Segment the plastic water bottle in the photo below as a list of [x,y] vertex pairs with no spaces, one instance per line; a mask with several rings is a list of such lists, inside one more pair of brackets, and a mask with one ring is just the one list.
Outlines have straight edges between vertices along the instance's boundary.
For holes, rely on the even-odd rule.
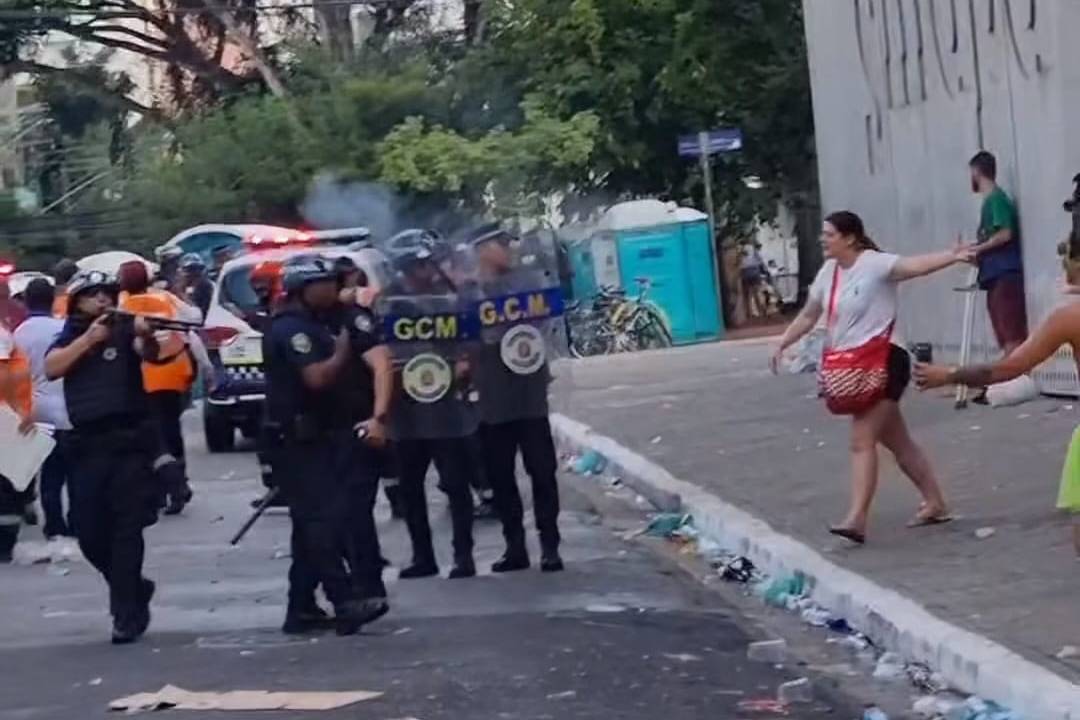
[[888,715],[877,706],[870,706],[863,712],[862,720],[889,720]]

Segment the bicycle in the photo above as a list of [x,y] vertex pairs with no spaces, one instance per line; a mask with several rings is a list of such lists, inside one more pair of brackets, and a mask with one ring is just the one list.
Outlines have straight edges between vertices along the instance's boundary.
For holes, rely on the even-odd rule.
[[636,278],[635,282],[640,289],[636,298],[628,299],[624,289],[607,287],[601,288],[593,299],[591,306],[586,308],[578,304],[572,306],[568,315],[568,323],[570,330],[570,351],[572,356],[579,358],[591,356],[670,347],[673,343],[669,326],[661,310],[647,298],[651,283],[648,278]]

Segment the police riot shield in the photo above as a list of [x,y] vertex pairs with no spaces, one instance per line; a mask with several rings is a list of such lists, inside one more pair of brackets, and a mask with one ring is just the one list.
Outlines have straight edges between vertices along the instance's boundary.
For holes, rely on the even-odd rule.
[[470,244],[472,258],[468,265],[473,272],[476,297],[474,305],[479,337],[475,354],[475,374],[482,420],[490,424],[545,417],[553,410],[562,410],[573,386],[570,369],[564,361],[567,356],[564,317],[563,277],[556,236],[551,232],[534,233],[521,237],[498,229],[475,235]]
[[395,259],[397,278],[380,296],[375,308],[383,336],[393,354],[397,381],[392,426],[395,439],[427,439],[467,437],[475,433],[478,427],[477,394],[472,384],[468,353],[474,323],[469,322],[466,305],[458,288],[444,268],[430,254],[419,252]]

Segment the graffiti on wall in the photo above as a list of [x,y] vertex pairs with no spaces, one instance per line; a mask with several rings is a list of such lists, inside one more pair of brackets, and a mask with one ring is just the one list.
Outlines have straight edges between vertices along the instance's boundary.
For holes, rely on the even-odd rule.
[[887,112],[927,103],[933,93],[941,93],[950,100],[969,93],[974,95],[974,121],[980,147],[983,143],[984,82],[987,70],[986,54],[992,48],[996,50],[1004,43],[1007,59],[1023,81],[1043,72],[1043,61],[1039,51],[1038,30],[1040,21],[1038,0],[851,0],[859,63],[872,100],[872,110],[865,115],[867,162],[871,175],[878,171],[874,146],[883,140],[883,116]]

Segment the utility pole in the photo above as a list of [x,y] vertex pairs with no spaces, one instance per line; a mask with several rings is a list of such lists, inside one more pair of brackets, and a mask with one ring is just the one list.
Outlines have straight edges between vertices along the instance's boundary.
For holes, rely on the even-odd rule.
[[698,132],[698,142],[700,154],[700,164],[703,177],[706,209],[711,243],[714,253],[714,269],[717,304],[721,317],[723,317],[725,310],[723,287],[723,273],[722,269],[723,261],[719,240],[717,236],[715,210],[712,185],[712,168],[710,146],[710,133],[706,131]]

